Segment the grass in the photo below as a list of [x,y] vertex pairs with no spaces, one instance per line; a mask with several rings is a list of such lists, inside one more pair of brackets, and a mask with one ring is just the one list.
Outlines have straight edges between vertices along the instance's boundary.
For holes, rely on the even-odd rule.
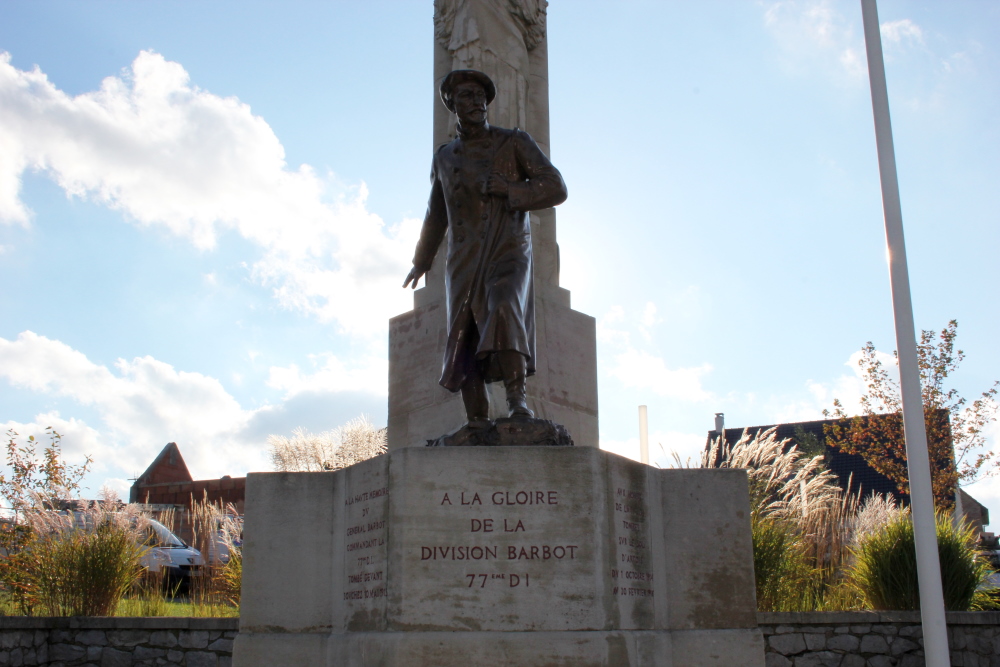
[[196,603],[182,599],[174,599],[128,598],[120,601],[113,615],[121,617],[148,617],[152,616],[161,617],[239,617],[239,607],[225,604],[212,604]]

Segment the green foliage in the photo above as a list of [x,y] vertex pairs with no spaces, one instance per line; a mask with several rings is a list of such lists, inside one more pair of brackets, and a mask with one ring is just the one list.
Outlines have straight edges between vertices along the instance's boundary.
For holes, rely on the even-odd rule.
[[222,592],[226,602],[238,608],[240,604],[241,600],[242,564],[242,551],[235,549],[230,554],[230,560],[223,566],[220,576]]
[[816,591],[819,580],[816,570],[811,566],[807,547],[800,539],[794,527],[788,521],[756,513],[752,519],[753,555],[758,611],[807,611],[815,608]]
[[[908,513],[900,513],[887,522],[863,536],[854,550],[855,560],[850,570],[850,580],[868,608],[879,610],[919,610],[919,596],[913,526]],[[957,525],[944,513],[938,513],[936,526],[945,608],[954,611],[965,611],[978,606],[977,590],[991,573],[988,563],[976,550],[975,530],[969,525]]]
[[823,440],[814,433],[806,432],[801,426],[797,426],[794,431],[794,440],[800,452],[804,455],[810,457],[814,457],[818,456],[826,459],[826,448]]
[[51,427],[46,427],[49,443],[39,455],[37,451],[38,441],[32,436],[19,443],[19,434],[12,429],[7,431],[6,462],[10,470],[7,475],[0,473],[0,494],[15,511],[30,509],[56,509],[60,501],[68,499],[79,492],[79,483],[89,470],[93,460],[88,455],[82,465],[75,466],[67,464],[62,458],[61,443],[62,436]]
[[2,522],[0,526],[0,550],[4,556],[0,560],[0,589],[6,595],[8,606],[7,614],[31,615],[38,604],[35,563],[31,550],[37,536],[30,526],[11,522]]

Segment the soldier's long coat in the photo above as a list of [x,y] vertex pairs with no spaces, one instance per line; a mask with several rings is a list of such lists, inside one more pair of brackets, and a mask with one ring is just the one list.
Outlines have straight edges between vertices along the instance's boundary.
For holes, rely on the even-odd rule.
[[[535,369],[535,327],[530,224],[527,212],[555,206],[567,198],[567,190],[561,175],[526,132],[488,126],[461,133],[455,140],[440,147],[434,156],[431,175],[432,191],[412,265],[423,271],[429,270],[443,238],[448,237],[445,276],[449,328],[440,384],[452,391],[458,391],[476,360],[488,359],[490,351],[515,350],[527,356],[528,375]],[[495,170],[510,182],[508,198],[486,195],[486,180]],[[487,382],[503,379],[494,363],[482,368]]]

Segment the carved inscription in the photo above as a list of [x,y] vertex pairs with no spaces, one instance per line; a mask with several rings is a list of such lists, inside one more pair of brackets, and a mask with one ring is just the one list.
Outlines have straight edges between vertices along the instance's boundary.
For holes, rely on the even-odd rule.
[[617,567],[611,569],[611,577],[615,580],[613,590],[616,595],[648,597],[654,596],[651,585],[638,588],[633,584],[652,584],[653,576],[649,570],[651,565],[650,555],[645,534],[645,508],[642,491],[621,487],[615,489],[614,503],[616,531]]
[[[478,564],[503,565],[510,563],[555,563],[575,560],[580,557],[582,547],[577,544],[549,543],[544,541],[544,531],[533,524],[542,524],[536,512],[556,509],[560,504],[559,491],[541,489],[525,489],[521,490],[441,491],[432,501],[439,508],[451,508],[455,511],[456,528],[469,536],[469,544],[425,545],[420,547],[420,561],[471,561]],[[526,589],[538,583],[539,572],[512,572],[503,567],[497,570],[464,573],[467,588],[490,588],[501,586],[507,589]]]
[[611,592],[617,599],[623,623],[637,628],[647,626],[652,618],[655,590],[652,557],[649,541],[646,492],[644,477],[627,468],[613,474],[613,497],[612,532],[614,560],[609,571]]
[[378,601],[386,596],[385,574],[386,522],[384,518],[388,494],[388,487],[378,486],[365,491],[348,495],[345,501],[347,522],[345,533],[347,540],[346,578],[343,596],[345,601]]

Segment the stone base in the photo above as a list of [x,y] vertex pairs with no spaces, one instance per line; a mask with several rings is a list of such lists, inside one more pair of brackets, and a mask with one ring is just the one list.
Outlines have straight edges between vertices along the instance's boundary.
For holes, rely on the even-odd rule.
[[713,469],[660,470],[591,447],[458,447],[406,447],[338,471],[307,473],[253,473],[247,483],[240,632],[233,647],[235,667],[437,667],[494,665],[516,667],[764,667],[763,644],[756,617],[747,479],[743,470]]
[[427,447],[482,446],[573,446],[574,443],[568,431],[561,425],[548,420],[529,418],[500,418],[482,427],[466,425],[452,433],[427,442]]
[[246,664],[244,656],[252,654],[255,665],[316,665],[317,656],[327,656],[326,665],[341,667],[478,667],[756,667],[763,665],[764,644],[759,630],[741,629],[737,630],[645,631],[514,632],[365,632],[327,635],[317,634],[239,633],[236,645],[236,665]]

